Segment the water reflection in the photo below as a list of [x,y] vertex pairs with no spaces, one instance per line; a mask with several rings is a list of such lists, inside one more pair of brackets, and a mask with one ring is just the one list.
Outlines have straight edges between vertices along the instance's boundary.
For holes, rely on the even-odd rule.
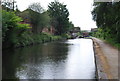
[[[68,40],[68,42],[66,43],[73,44],[69,46],[68,56],[66,65],[67,69],[66,71],[68,72],[66,72],[68,75],[68,79],[70,78],[74,79],[78,78],[76,79],[94,79],[95,71],[94,56],[92,41],[93,40],[87,39],[77,39],[73,40]],[[73,75],[74,74],[76,75]]]
[[25,79],[94,79],[95,75],[95,70],[94,57],[92,44],[92,40],[88,39],[74,39],[76,40],[71,40],[59,42],[55,42],[49,43],[33,46],[25,47],[26,48],[21,48],[11,51],[4,51],[3,54],[3,78],[6,79],[14,78]]

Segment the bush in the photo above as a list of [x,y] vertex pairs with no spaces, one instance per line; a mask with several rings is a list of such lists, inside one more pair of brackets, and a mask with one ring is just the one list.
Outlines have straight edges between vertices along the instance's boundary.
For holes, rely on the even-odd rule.
[[15,43],[15,47],[19,47],[28,45],[35,44],[43,43],[53,41],[62,39],[62,37],[60,36],[54,36],[50,34],[46,33],[43,33],[35,34],[28,32],[24,32],[26,33],[22,34],[22,36],[18,39],[19,41]]
[[8,47],[13,46],[16,44],[19,44],[19,40],[17,39],[21,39],[23,33],[27,31],[27,29],[29,29],[30,28],[28,24],[20,24],[20,23],[22,20],[20,17],[16,16],[14,12],[8,12],[4,10],[2,10],[2,37],[3,47],[5,43],[6,46],[6,43]]
[[28,31],[27,31],[30,27],[29,28],[29,24],[20,24],[20,21],[22,21],[22,19],[14,14],[14,12],[8,12],[4,10],[2,10],[2,15],[3,13],[2,20],[3,21],[2,24],[3,24],[2,27],[3,34],[2,35],[3,48],[14,47],[27,46],[25,45],[35,44],[47,42],[57,40],[59,40],[63,38],[59,36],[54,36],[50,34],[46,33],[33,34],[32,32]]

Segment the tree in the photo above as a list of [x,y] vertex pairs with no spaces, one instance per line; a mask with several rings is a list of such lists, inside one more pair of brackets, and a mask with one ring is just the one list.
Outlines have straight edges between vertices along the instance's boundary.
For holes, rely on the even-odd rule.
[[2,0],[1,3],[1,5],[4,7],[2,8],[8,11],[12,11],[10,10],[14,11],[17,5],[15,5],[16,1],[15,0],[9,1],[11,0]]
[[94,9],[92,12],[93,18],[93,20],[95,20],[97,24],[98,28],[100,28],[102,31],[102,33],[101,33],[104,39],[111,39],[112,37],[112,41],[113,40],[120,43],[120,37],[119,39],[120,34],[120,30],[119,32],[120,26],[120,14],[119,16],[120,12],[120,9],[119,11],[120,6],[120,2],[105,2],[103,3],[97,2],[95,3],[94,4],[95,8]]
[[19,40],[17,39],[21,37],[23,33],[27,31],[27,29],[29,29],[30,28],[28,24],[20,24],[20,20],[21,22],[22,20],[20,17],[16,16],[14,12],[8,12],[4,10],[2,10],[2,38],[3,46],[13,46],[17,43],[18,43]]
[[44,9],[42,7],[40,3],[31,3],[33,4],[29,5],[28,9],[30,9],[34,11],[39,13],[43,13],[44,11]]
[[69,17],[69,12],[67,8],[65,7],[67,6],[57,1],[53,1],[55,2],[51,2],[48,6],[48,11],[50,14],[51,19],[52,17],[51,24],[51,25],[55,27],[56,30],[56,34],[59,35],[63,34],[67,32],[69,28],[69,20],[68,15]]
[[47,12],[41,7],[40,3],[34,3],[30,5],[29,4],[28,10],[29,12],[29,16],[31,24],[33,25],[32,28],[33,33],[41,33],[43,28],[49,26],[50,20],[50,18]]
[[71,20],[69,23],[69,30],[73,28],[74,26],[74,25]]
[[51,27],[50,22],[51,19],[48,12],[46,11],[41,14],[41,19],[42,19],[40,23],[41,25],[40,26],[44,28],[44,27],[48,27],[49,29],[50,25]]

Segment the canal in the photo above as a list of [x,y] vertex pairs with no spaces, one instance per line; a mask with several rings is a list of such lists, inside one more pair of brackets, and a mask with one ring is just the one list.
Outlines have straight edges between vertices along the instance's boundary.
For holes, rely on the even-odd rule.
[[3,55],[2,58],[3,62],[2,67],[2,75],[3,79],[95,79],[95,63],[93,47],[93,43],[91,39],[69,39],[71,40],[53,42],[36,45],[32,46],[28,46],[23,48],[19,48],[12,50],[7,50],[3,51]]

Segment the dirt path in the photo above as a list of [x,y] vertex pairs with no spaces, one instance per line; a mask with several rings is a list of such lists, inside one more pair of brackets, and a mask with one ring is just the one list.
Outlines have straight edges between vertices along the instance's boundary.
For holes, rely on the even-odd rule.
[[95,48],[96,56],[97,63],[100,75],[98,76],[101,76],[102,79],[118,79],[118,49],[115,48],[105,42],[101,40],[96,38],[91,38],[93,39]]

